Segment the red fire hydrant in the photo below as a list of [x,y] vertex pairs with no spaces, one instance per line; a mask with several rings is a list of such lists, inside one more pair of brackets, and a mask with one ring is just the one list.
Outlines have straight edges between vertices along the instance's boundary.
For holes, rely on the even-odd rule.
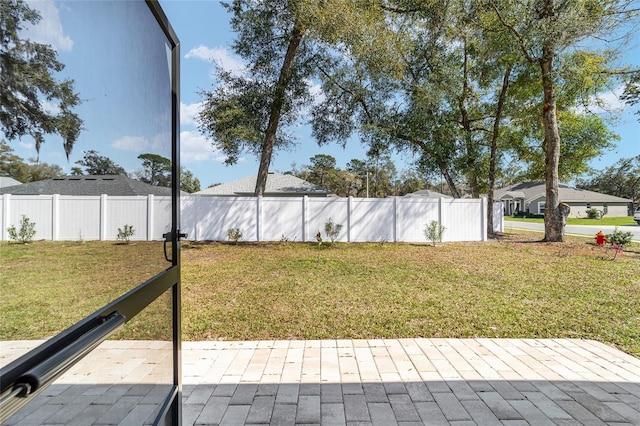
[[596,244],[600,246],[605,246],[607,239],[605,234],[601,231],[600,231],[596,234],[595,238]]

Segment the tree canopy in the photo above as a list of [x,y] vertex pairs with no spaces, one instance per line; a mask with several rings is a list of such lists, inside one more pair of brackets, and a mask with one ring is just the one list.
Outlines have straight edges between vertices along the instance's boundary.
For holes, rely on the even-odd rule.
[[84,167],[84,174],[79,167],[74,167],[74,171],[80,174],[95,175],[125,175],[126,173],[125,169],[117,164],[107,157],[99,155],[98,151],[92,150],[84,151],[83,159],[76,161],[77,166]]
[[62,168],[55,164],[49,164],[45,162],[40,162],[32,158],[26,161],[13,153],[13,149],[4,141],[0,141],[0,176],[4,176],[13,178],[22,183],[26,183],[59,177],[63,177],[65,174]]
[[[65,67],[57,58],[57,52],[47,45],[20,38],[26,24],[36,25],[41,18],[38,12],[30,7],[22,0],[0,0],[0,127],[9,141],[28,135],[34,138],[36,150],[38,154],[45,134],[57,134],[62,137],[64,150],[68,160],[82,127],[83,122],[73,110],[81,102],[78,94],[74,92],[74,82],[70,79],[58,80],[55,75]],[[54,112],[44,106],[44,101],[57,104]]]

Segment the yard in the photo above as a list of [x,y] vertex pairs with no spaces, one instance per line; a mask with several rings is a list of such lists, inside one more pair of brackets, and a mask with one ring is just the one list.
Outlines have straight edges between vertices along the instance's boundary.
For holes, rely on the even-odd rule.
[[[516,234],[485,242],[440,244],[435,247],[425,244],[356,243],[325,244],[297,243],[185,243],[183,253],[183,340],[211,340],[438,337],[488,337],[539,338],[560,337],[594,339],[611,344],[640,357],[640,245],[633,244],[613,262],[613,254],[594,245],[591,239],[571,238],[563,244],[538,243],[539,234]],[[157,267],[152,242],[121,245],[105,242],[64,243],[38,242],[28,245],[0,244],[0,279],[3,302],[0,308],[0,339],[33,339],[53,334],[100,306]],[[119,336],[123,338],[155,339],[168,337],[153,331],[167,306],[161,304],[151,309],[153,315],[141,316]],[[126,264],[105,276],[104,261],[112,265]],[[79,287],[72,288],[70,282],[77,282]]]

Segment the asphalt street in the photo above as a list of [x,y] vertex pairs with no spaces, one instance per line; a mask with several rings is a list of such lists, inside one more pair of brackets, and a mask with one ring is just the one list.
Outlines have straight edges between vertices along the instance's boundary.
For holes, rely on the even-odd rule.
[[[565,234],[570,235],[575,235],[593,237],[600,231],[602,231],[606,234],[611,234],[614,230],[614,226],[582,225],[567,225],[565,229]],[[504,220],[504,229],[507,234],[510,230],[521,229],[544,232],[544,224]],[[626,226],[618,226],[618,230],[625,232],[631,232],[633,235],[632,240],[635,242],[640,242],[640,225],[630,225]]]

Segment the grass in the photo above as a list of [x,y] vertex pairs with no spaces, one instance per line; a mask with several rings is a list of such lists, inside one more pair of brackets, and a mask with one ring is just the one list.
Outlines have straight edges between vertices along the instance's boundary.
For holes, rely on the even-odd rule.
[[[567,218],[567,225],[582,225],[605,226],[633,226],[637,225],[632,216],[620,217],[606,217],[606,216],[600,219],[576,218]],[[544,218],[516,218],[507,216],[504,220],[509,221],[522,222],[539,223],[544,223]]]
[[[631,245],[622,257],[612,262],[613,254],[584,239],[570,237],[566,243],[549,244],[536,242],[537,234],[517,234],[484,243],[448,243],[434,247],[424,244],[322,244],[290,243],[186,244],[183,253],[183,339],[188,340],[211,340],[438,337],[582,338],[600,340],[640,357],[640,244]],[[0,339],[32,338],[47,331],[26,329],[17,321],[26,314],[23,310],[47,300],[50,306],[62,305],[59,294],[43,297],[37,292],[20,288],[26,277],[55,267],[57,259],[66,259],[68,248],[58,243],[41,243],[26,246],[0,245],[3,300],[8,287],[15,291],[1,307]],[[93,293],[103,294],[102,301],[111,297],[102,291],[106,281],[87,279],[86,285],[92,285],[92,298],[80,293],[74,303],[93,303]],[[153,321],[142,316],[137,329],[121,336],[152,338]],[[114,256],[134,257],[135,248],[146,248],[141,244],[134,246],[111,246],[106,251]],[[76,257],[94,244],[85,243],[72,248]],[[24,266],[33,266],[37,258],[40,272],[31,272]],[[92,268],[86,267],[82,275],[89,275]],[[48,322],[37,327],[49,327]]]

